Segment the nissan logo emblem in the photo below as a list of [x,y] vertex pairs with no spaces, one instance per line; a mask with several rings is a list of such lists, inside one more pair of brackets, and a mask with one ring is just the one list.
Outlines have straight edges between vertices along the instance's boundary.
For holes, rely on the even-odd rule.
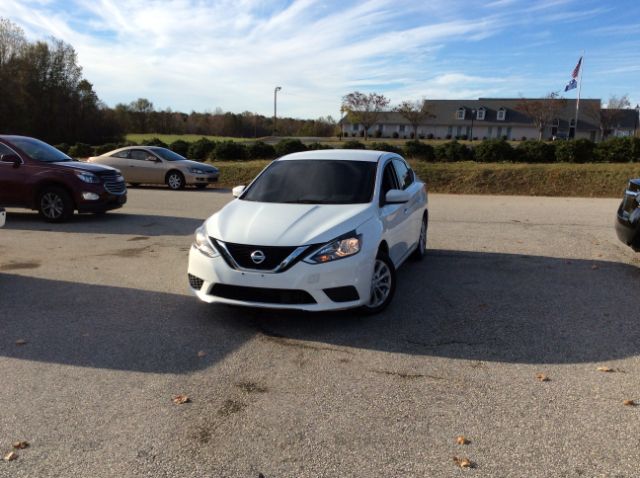
[[261,264],[266,258],[264,252],[260,250],[257,250],[252,252],[250,256],[252,261],[256,264]]

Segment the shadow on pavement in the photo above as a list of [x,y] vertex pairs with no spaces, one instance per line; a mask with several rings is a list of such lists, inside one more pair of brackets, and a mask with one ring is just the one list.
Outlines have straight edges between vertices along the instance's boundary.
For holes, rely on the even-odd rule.
[[636,314],[640,292],[640,269],[623,263],[490,253],[464,252],[439,250],[429,252],[425,260],[419,263],[408,262],[400,268],[395,298],[390,307],[378,316],[364,317],[348,311],[331,314],[313,314],[251,311],[245,322],[247,326],[272,336],[364,349],[416,355],[429,355],[461,359],[521,363],[566,363],[595,362],[625,358],[640,354],[640,323]]
[[5,227],[8,230],[48,231],[95,234],[115,234],[145,236],[178,235],[192,235],[194,230],[201,225],[205,218],[193,218],[153,215],[132,214],[124,212],[114,211],[101,215],[86,214],[76,215],[68,222],[56,224],[48,223],[42,220],[36,212],[15,212],[11,211]]
[[[209,306],[191,296],[41,279],[0,273],[0,356],[79,366],[158,373],[183,373],[213,365],[257,334],[366,350],[461,359],[521,363],[571,363],[607,361],[635,356],[640,352],[640,323],[637,319],[637,301],[640,288],[640,269],[621,263],[503,254],[447,251],[430,251],[425,261],[403,265],[398,274],[399,283],[393,304],[383,313],[369,318],[352,311],[323,314]],[[207,357],[197,358],[197,351],[207,350]],[[28,340],[28,345],[16,346],[17,339]]]

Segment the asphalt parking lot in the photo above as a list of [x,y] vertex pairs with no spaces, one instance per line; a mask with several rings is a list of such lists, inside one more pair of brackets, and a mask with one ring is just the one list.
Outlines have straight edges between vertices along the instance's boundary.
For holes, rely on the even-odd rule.
[[[624,400],[640,400],[639,261],[631,250],[618,243],[612,226],[618,200],[430,195],[429,252],[425,261],[405,264],[399,271],[397,292],[391,307],[379,316],[365,317],[352,313],[312,314],[231,308],[200,303],[187,292],[186,264],[193,231],[209,215],[231,199],[230,191],[172,191],[162,188],[130,189],[128,205],[104,216],[81,216],[61,226],[42,223],[35,213],[9,209],[6,228],[0,230],[0,450],[3,457],[17,440],[30,442],[13,462],[0,461],[1,477],[259,477],[394,477],[425,476],[558,477],[638,477],[640,407],[622,405]],[[468,458],[475,468],[461,470],[452,458]],[[172,396],[185,393],[191,402],[176,406]],[[471,443],[456,445],[458,435],[464,435]]]

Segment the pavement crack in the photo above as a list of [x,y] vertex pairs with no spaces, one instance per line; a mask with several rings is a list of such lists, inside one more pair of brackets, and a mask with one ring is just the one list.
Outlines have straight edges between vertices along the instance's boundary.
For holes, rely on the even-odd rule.
[[427,378],[435,380],[444,380],[445,378],[440,376],[425,374],[410,373],[404,372],[393,371],[381,369],[367,369],[371,372],[378,374],[398,377],[399,378],[413,380],[411,379],[416,379]]

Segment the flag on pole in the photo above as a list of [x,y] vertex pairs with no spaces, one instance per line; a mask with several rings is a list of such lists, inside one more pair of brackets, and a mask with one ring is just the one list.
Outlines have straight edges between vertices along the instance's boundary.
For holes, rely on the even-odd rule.
[[571,75],[572,79],[569,82],[565,87],[564,91],[566,92],[573,89],[577,88],[577,78],[579,75],[582,61],[582,57],[581,55],[578,62],[573,70]]

